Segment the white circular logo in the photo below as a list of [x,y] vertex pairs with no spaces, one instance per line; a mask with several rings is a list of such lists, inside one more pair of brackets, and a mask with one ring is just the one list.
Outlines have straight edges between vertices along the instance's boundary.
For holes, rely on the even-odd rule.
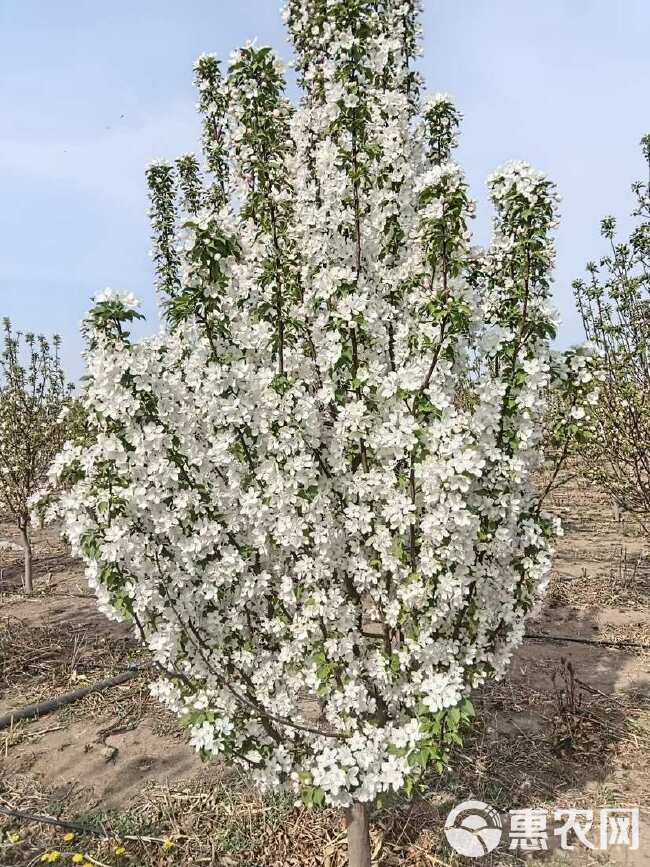
[[499,845],[502,834],[502,824],[500,816],[494,808],[483,802],[470,800],[457,805],[449,814],[446,820],[444,831],[450,846],[458,853],[467,857],[476,858],[481,857],[493,851]]

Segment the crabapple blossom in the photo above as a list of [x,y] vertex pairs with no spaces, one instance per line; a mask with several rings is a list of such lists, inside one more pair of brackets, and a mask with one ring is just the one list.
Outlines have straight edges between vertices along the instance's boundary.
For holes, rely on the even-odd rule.
[[473,206],[462,170],[453,157],[461,116],[448,97],[423,98],[414,62],[420,48],[417,0],[289,0],[285,11],[303,94],[298,107],[286,100],[283,68],[270,49],[247,44],[224,69],[208,54],[196,63],[205,158],[153,164],[148,168],[156,266],[165,326],[158,335],[133,343],[123,326],[138,315],[129,296],[101,294],[86,321],[88,378],[85,404],[95,432],[91,444],[68,443],[55,463],[42,505],[50,519],[60,517],[106,613],[131,620],[159,666],[155,694],[184,720],[197,750],[247,767],[261,786],[288,786],[310,802],[347,806],[411,786],[430,764],[442,768],[461,721],[470,715],[469,690],[504,673],[547,581],[557,524],[542,508],[531,479],[541,463],[542,423],[547,393],[557,382],[574,389],[577,353],[564,363],[549,348],[557,324],[549,300],[557,201],[553,183],[525,163],[508,163],[489,180],[495,212],[493,243],[484,251],[471,246]]

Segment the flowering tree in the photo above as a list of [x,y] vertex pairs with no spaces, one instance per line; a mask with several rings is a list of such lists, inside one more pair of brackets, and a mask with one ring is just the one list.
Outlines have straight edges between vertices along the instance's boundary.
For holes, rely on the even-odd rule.
[[43,483],[50,463],[65,441],[62,413],[70,399],[59,357],[60,340],[55,335],[52,347],[44,337],[13,332],[9,320],[5,318],[3,348],[0,354],[0,504],[16,522],[19,528],[24,551],[24,591],[29,594],[33,591],[29,499]]
[[[633,515],[650,533],[650,176],[649,183],[636,183],[633,188],[637,201],[633,214],[638,220],[628,241],[620,242],[616,240],[616,219],[610,216],[601,222],[601,233],[610,246],[609,252],[597,263],[587,264],[588,278],[574,281],[575,294],[587,337],[598,347],[602,356],[603,383],[595,417],[594,435],[585,451],[588,473],[609,492],[619,506]],[[641,141],[643,153],[650,173],[650,134]]]
[[461,722],[471,716],[468,691],[504,671],[546,583],[556,525],[530,486],[538,465],[544,398],[553,381],[571,395],[589,391],[587,355],[554,358],[548,348],[556,326],[548,298],[557,199],[551,182],[524,163],[509,163],[488,181],[496,212],[493,244],[485,253],[470,248],[469,222],[474,210],[462,171],[452,158],[461,116],[445,95],[422,99],[414,67],[419,33],[417,0],[289,0],[286,11],[303,97],[297,110],[285,98],[282,68],[270,49],[248,45],[233,56],[225,77],[213,55],[201,56],[195,68],[203,126],[204,169],[192,155],[148,168],[157,273],[166,330],[136,344],[123,329],[139,314],[133,297],[107,291],[98,297],[86,325],[89,344],[87,410],[95,441],[87,448],[69,443],[52,470],[48,516],[61,516],[106,614],[131,618],[160,668],[156,694],[185,720],[197,750],[248,767],[260,786],[288,785],[307,802],[347,807],[351,864],[368,864],[367,805],[383,792],[409,790],[430,765],[442,769]]

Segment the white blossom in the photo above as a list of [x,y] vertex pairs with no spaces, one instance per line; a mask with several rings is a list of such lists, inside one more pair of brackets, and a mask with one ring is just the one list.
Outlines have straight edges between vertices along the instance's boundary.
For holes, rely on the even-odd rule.
[[[552,184],[524,163],[509,164],[489,181],[496,212],[494,242],[486,252],[471,249],[469,225],[473,210],[462,171],[451,157],[460,116],[447,98],[435,98],[421,110],[418,79],[411,67],[418,50],[417,3],[388,3],[383,14],[364,0],[353,16],[323,0],[290,0],[286,11],[305,97],[296,110],[285,100],[280,68],[270,52],[250,45],[233,55],[226,79],[210,54],[195,65],[204,120],[205,180],[192,160],[183,162],[183,199],[202,206],[177,229],[173,168],[158,163],[149,169],[156,266],[167,327],[157,336],[133,344],[120,324],[134,308],[130,297],[101,295],[123,309],[94,308],[88,321],[88,385],[85,403],[95,435],[83,450],[69,446],[51,470],[52,490],[62,490],[48,514],[62,517],[76,553],[84,557],[103,606],[132,619],[162,670],[158,695],[187,720],[195,748],[249,767],[260,786],[284,784],[340,806],[400,789],[438,754],[437,715],[456,708],[472,687],[503,673],[523,633],[523,622],[546,586],[556,525],[540,508],[530,478],[538,466],[545,396],[557,370],[548,346],[555,320],[547,302],[557,202]],[[537,268],[526,267],[525,255],[535,243]]]

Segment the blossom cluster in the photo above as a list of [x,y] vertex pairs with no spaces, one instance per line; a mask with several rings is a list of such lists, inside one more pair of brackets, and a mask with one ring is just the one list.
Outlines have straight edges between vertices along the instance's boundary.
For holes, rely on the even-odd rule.
[[94,433],[90,442],[68,444],[51,469],[51,493],[42,500],[50,518],[60,517],[107,615],[131,619],[160,669],[155,694],[186,721],[196,749],[248,767],[260,785],[287,785],[317,803],[346,805],[409,786],[430,763],[442,764],[471,689],[503,673],[524,631],[524,620],[545,590],[557,524],[541,507],[530,479],[541,461],[541,433],[546,394],[559,374],[548,346],[556,324],[548,301],[557,205],[553,184],[525,163],[507,164],[489,182],[495,209],[494,243],[485,252],[472,248],[469,224],[474,211],[462,170],[452,157],[461,117],[447,96],[423,101],[413,64],[420,47],[417,0],[289,0],[286,11],[303,97],[296,109],[285,98],[282,68],[270,49],[248,45],[234,55],[224,76],[216,59],[204,55],[195,66],[204,121],[205,167],[185,156],[179,166],[156,163],[149,168],[157,270],[166,326],[158,336],[132,343],[122,325],[135,315],[131,296],[104,295],[86,323],[89,344],[86,407]]

